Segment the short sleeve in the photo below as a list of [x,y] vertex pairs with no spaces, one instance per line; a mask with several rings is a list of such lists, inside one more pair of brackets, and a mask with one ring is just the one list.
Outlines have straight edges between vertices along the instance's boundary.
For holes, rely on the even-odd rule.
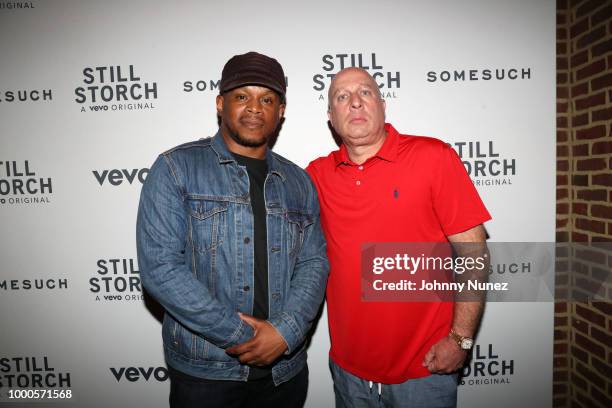
[[446,144],[442,144],[438,162],[435,171],[434,183],[432,187],[433,207],[443,231],[448,236],[466,231],[491,219],[491,217],[466,171],[462,162],[455,150]]

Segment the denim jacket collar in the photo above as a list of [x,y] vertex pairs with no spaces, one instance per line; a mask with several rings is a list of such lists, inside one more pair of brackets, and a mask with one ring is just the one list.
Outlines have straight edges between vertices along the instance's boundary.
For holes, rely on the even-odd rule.
[[[225,142],[221,133],[221,129],[219,129],[213,138],[211,146],[218,158],[220,164],[224,164],[234,162],[236,162]],[[287,180],[278,162],[278,160],[269,148],[266,148],[266,160],[268,167],[268,173],[273,174],[280,177],[282,181]]]

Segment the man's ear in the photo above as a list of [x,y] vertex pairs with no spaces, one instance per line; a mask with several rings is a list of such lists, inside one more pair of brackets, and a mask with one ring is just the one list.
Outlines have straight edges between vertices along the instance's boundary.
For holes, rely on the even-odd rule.
[[285,111],[286,107],[286,105],[284,104],[280,104],[279,109],[279,118],[277,119],[281,120],[284,116]]
[[217,115],[220,116],[223,110],[223,108],[224,100],[223,95],[217,95],[216,100],[216,105]]

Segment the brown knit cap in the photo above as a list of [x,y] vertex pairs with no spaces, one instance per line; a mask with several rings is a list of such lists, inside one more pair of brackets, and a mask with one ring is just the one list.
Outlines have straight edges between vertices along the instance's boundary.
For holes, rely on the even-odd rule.
[[285,76],[282,67],[276,59],[267,56],[256,52],[247,52],[249,53],[234,56],[228,60],[223,69],[220,84],[220,93],[222,94],[238,87],[249,85],[260,85],[271,89],[279,93],[284,101],[286,90],[286,85]]

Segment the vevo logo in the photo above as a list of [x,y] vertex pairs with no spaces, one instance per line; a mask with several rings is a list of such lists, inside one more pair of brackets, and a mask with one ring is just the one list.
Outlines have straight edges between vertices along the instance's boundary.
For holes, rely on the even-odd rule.
[[148,167],[142,169],[133,169],[129,170],[125,169],[118,169],[98,171],[96,170],[92,171],[96,179],[102,187],[106,181],[114,186],[119,186],[125,179],[131,185],[136,179],[143,184],[149,171]]
[[110,370],[118,382],[123,378],[131,382],[136,382],[140,380],[148,381],[152,378],[160,382],[166,381],[168,378],[168,370],[164,367],[150,367],[146,368],[140,367],[122,367],[118,368],[110,368]]

